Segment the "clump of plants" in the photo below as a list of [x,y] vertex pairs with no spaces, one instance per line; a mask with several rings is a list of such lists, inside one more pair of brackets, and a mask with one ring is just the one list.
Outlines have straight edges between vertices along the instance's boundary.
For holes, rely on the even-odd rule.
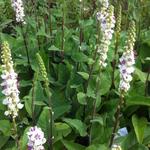
[[[8,0],[4,2],[0,0],[2,14],[0,22],[0,39],[1,51],[0,72],[1,76],[0,109],[0,149],[5,150],[109,150],[148,150],[150,146],[150,128],[149,124],[150,88],[150,55],[149,50],[150,46],[149,39],[149,22],[145,19],[149,17],[148,9],[149,4],[147,0],[140,1],[100,0],[73,0],[69,1],[61,0],[32,0],[28,1],[18,0]],[[143,13],[142,8],[145,8]]]

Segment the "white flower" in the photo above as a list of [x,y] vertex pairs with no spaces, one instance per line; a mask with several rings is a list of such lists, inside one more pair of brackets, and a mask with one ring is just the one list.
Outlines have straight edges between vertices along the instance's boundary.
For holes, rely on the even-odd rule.
[[134,72],[134,68],[133,66],[135,63],[134,52],[131,50],[132,51],[128,52],[125,51],[120,59],[120,63],[119,67],[120,71],[120,76],[121,80],[120,82],[119,89],[125,91],[123,92],[127,92],[128,91],[130,87],[130,83],[132,80],[132,73]]
[[105,68],[107,64],[106,61],[107,57],[107,53],[109,49],[109,46],[111,42],[111,40],[113,36],[115,24],[114,9],[113,5],[109,6],[108,0],[104,1],[106,0],[101,0],[101,3],[102,7],[100,12],[97,12],[97,20],[99,21],[102,34],[101,44],[99,45],[98,49],[98,53],[100,57],[99,59],[99,63],[102,68]]
[[28,149],[31,150],[44,150],[43,144],[47,141],[46,140],[44,137],[44,134],[42,130],[36,126],[35,127],[31,127],[27,133],[28,138],[28,142],[27,146],[28,144]]
[[22,0],[11,0],[12,4],[12,6],[16,14],[16,21],[19,22],[25,23],[24,18],[25,14],[24,13],[24,9]]
[[6,116],[10,115],[14,118],[16,118],[18,115],[18,111],[23,108],[23,104],[20,103],[18,86],[17,79],[17,75],[14,70],[13,68],[13,64],[11,56],[11,52],[9,48],[9,46],[7,42],[4,42],[2,45],[2,57],[1,55],[3,65],[2,66],[3,69],[1,77],[3,81],[2,81],[1,85],[3,89],[2,92],[6,97],[3,101],[4,106],[5,105],[7,105],[8,110],[4,112]]
[[114,144],[111,149],[112,150],[122,150],[120,146],[115,144]]

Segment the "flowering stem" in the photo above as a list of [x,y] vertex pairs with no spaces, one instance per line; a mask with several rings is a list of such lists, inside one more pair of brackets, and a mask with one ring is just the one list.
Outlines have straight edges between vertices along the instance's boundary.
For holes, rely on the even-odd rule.
[[114,59],[112,63],[113,70],[112,75],[112,80],[111,89],[115,88],[115,75],[116,63],[116,59],[118,50],[119,40],[119,34],[116,35],[115,49],[115,54]]
[[13,118],[13,125],[15,137],[16,144],[17,150],[20,150],[19,140],[18,139],[17,128],[15,118]]
[[[94,53],[93,57],[93,61],[94,59],[95,61],[90,67],[88,80],[87,80],[85,88],[85,93],[87,93],[88,86],[91,79],[94,67],[97,61],[97,58],[98,46],[97,46]],[[97,27],[98,34],[97,43],[101,42],[100,41],[100,29],[99,24],[98,22]],[[85,119],[86,107],[87,106],[84,106],[83,111],[83,121]]]
[[111,147],[114,141],[114,138],[117,131],[118,125],[119,127],[120,117],[121,109],[124,103],[123,94],[121,91],[120,97],[119,104],[118,102],[117,109],[115,115],[115,121],[113,129],[110,140],[109,147]]

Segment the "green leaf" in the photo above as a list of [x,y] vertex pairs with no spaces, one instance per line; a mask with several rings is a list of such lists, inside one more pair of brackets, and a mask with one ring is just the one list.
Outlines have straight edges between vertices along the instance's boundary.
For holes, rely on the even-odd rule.
[[104,72],[103,74],[102,72],[100,79],[101,77],[100,86],[100,94],[102,95],[106,94],[109,90],[111,85],[111,76],[108,72]]
[[141,81],[145,83],[147,77],[146,73],[142,72],[140,69],[136,68],[135,70],[135,74],[138,76]]
[[54,119],[56,119],[62,115],[70,110],[70,105],[66,104],[62,104],[64,105],[60,105],[58,106],[53,108],[54,114]]
[[11,134],[11,123],[7,120],[0,120],[0,131],[6,136],[10,136]]
[[0,138],[0,149],[2,150],[3,147],[9,139],[10,137],[9,136],[5,136],[1,135]]
[[103,126],[104,124],[103,118],[101,116],[97,116],[92,119],[94,120],[91,120],[92,123],[97,122],[101,125]]
[[77,52],[72,55],[72,59],[76,62],[87,62],[88,61],[88,57],[83,53],[81,52]]
[[105,145],[95,144],[96,145],[92,145],[86,148],[86,150],[108,150],[108,149]]
[[38,126],[41,127],[44,132],[47,138],[48,134],[49,124],[50,117],[51,119],[50,112],[50,108],[48,107],[44,107],[44,108],[41,114],[40,115],[39,119],[37,123]]
[[68,150],[85,150],[85,147],[76,143],[70,141],[62,140],[62,142],[67,149]]
[[27,133],[30,127],[27,127],[25,130],[23,135],[20,141],[22,142],[20,142],[21,150],[26,150],[27,148],[28,138],[27,137]]
[[68,124],[60,122],[56,123],[55,122],[55,127],[56,133],[55,138],[55,142],[61,139],[63,139],[63,137],[65,137],[69,134],[70,134],[72,130]]
[[53,45],[49,48],[47,49],[50,51],[62,51],[60,49]]
[[86,136],[87,135],[86,128],[87,128],[85,124],[82,122],[81,121],[81,120],[76,119],[72,119],[67,118],[63,119],[63,120],[72,127],[76,129],[76,131],[78,131],[81,137],[82,136]]
[[144,136],[144,132],[146,128],[147,124],[147,119],[145,117],[139,118],[135,115],[133,115],[132,118],[132,124],[133,124],[137,139],[139,143],[142,143],[143,141]]
[[150,98],[142,96],[130,96],[132,97],[128,97],[126,103],[127,101],[127,105],[139,105],[150,106]]
[[86,94],[82,92],[79,92],[77,95],[78,102],[83,105],[87,105],[86,96]]
[[89,76],[89,74],[85,72],[76,72],[84,78],[82,79],[88,80]]

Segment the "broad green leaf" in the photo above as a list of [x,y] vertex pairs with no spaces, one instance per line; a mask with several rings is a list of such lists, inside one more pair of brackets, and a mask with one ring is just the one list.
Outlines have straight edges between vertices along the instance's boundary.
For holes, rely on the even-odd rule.
[[74,119],[65,118],[65,119],[62,120],[64,121],[72,127],[76,129],[77,132],[79,132],[80,136],[86,136],[87,135],[86,128],[87,128],[85,124],[82,122],[80,121],[82,120]]
[[105,145],[95,144],[96,145],[92,145],[86,148],[86,150],[108,150],[108,149]]
[[83,77],[83,79],[88,80],[89,76],[89,74],[85,72],[79,72],[77,73]]
[[87,105],[86,96],[86,94],[82,92],[79,92],[77,95],[78,102],[83,105]]
[[56,119],[64,114],[64,113],[69,112],[71,106],[67,104],[62,104],[64,105],[60,105],[58,106],[53,108],[54,114],[54,119]]
[[6,136],[10,136],[11,134],[11,123],[7,120],[0,120],[0,131]]
[[26,150],[27,148],[28,139],[27,136],[27,132],[28,132],[30,127],[27,127],[25,130],[23,135],[20,141],[21,150]]
[[50,51],[62,51],[60,49],[53,45],[49,48],[47,49]]
[[97,122],[101,125],[104,125],[104,122],[102,117],[100,116],[96,116],[92,119],[94,120],[91,120],[92,123]]
[[87,62],[88,61],[88,57],[83,53],[81,52],[77,52],[72,55],[72,59],[76,62]]
[[133,115],[132,118],[132,124],[133,124],[137,139],[139,143],[142,143],[143,142],[144,134],[145,129],[147,125],[147,119],[145,117],[139,118],[135,115]]
[[100,91],[99,91],[101,95],[102,95],[106,94],[109,90],[111,85],[111,77],[109,73],[108,72],[104,72],[103,74],[102,72],[100,79],[101,77],[100,84]]
[[127,102],[128,105],[139,105],[150,106],[150,98],[142,96],[130,96],[132,97],[128,97],[126,102]]
[[140,69],[136,68],[135,70],[135,74],[138,76],[141,81],[145,83],[147,77],[146,73],[142,72]]
[[62,140],[62,142],[67,149],[68,150],[85,150],[85,147],[81,145],[70,141]]
[[55,122],[55,127],[56,131],[55,140],[54,138],[55,142],[61,139],[63,139],[63,137],[65,137],[69,134],[70,134],[72,130],[68,124],[60,122],[56,123]]
[[0,138],[0,149],[2,150],[3,146],[6,144],[10,137],[9,136],[5,136],[1,135]]
[[38,120],[37,124],[44,132],[47,138],[48,135],[49,125],[49,120],[51,119],[50,112],[50,108],[48,107],[44,107],[44,108],[41,114],[40,115],[39,119]]

